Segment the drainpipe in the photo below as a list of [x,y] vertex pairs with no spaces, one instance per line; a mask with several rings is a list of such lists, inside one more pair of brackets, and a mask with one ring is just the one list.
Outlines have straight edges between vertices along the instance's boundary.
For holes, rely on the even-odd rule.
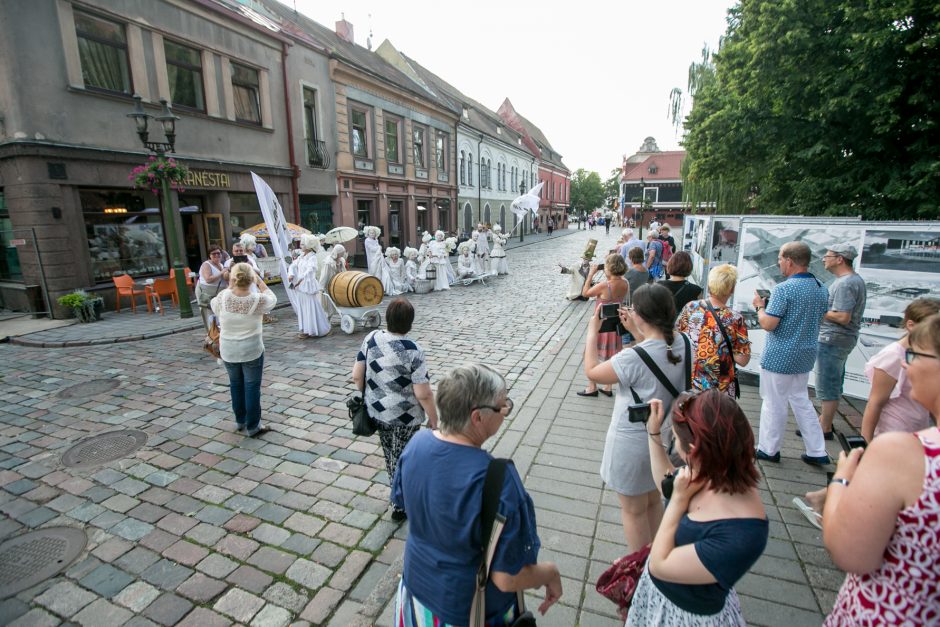
[[[479,219],[477,223],[482,222],[482,202],[481,198],[482,194],[482,151],[481,147],[484,136],[481,132],[479,137],[478,148],[478,164],[480,164],[478,175],[478,209]],[[475,229],[475,225],[472,225]]]
[[300,170],[296,162],[294,146],[294,139],[292,127],[292,120],[289,91],[289,85],[287,73],[287,60],[288,54],[287,42],[282,42],[282,73],[285,104],[287,141],[290,165],[292,173],[291,178],[291,187],[293,199],[294,211],[294,219],[296,224],[301,225],[301,220],[299,202],[299,184]]

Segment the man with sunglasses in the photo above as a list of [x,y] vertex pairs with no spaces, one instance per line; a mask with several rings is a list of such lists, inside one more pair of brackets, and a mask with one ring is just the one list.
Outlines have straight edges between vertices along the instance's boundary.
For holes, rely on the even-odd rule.
[[816,370],[816,396],[823,404],[820,419],[825,439],[833,440],[832,424],[834,416],[842,394],[846,361],[858,341],[861,321],[867,299],[866,283],[853,269],[853,261],[857,255],[856,248],[847,244],[835,244],[830,246],[823,258],[825,269],[837,277],[835,282],[829,286],[829,307],[820,325]]

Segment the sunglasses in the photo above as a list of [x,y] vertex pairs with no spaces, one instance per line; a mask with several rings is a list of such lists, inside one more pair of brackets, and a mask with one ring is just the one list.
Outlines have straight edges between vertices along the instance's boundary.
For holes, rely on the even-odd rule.
[[512,399],[507,397],[506,400],[506,404],[501,407],[492,406],[488,405],[481,405],[471,408],[471,411],[475,410],[484,409],[488,409],[495,412],[502,412],[503,409],[507,409],[506,410],[505,416],[509,416],[513,409],[514,405]]
[[940,357],[931,354],[914,351],[913,349],[907,349],[905,352],[905,362],[909,365],[913,363],[917,357],[929,358],[934,359],[940,359]]

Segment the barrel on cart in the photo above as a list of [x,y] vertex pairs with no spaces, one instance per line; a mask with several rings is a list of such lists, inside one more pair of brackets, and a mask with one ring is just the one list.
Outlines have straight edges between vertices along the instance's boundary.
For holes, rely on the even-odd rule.
[[328,293],[337,306],[353,308],[364,307],[370,307],[380,304],[384,295],[383,286],[378,278],[370,274],[357,271],[346,271],[335,274],[330,280],[327,287]]

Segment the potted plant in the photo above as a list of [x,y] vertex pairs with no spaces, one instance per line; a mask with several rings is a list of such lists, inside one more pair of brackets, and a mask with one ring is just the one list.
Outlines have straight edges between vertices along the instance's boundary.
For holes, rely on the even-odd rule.
[[75,316],[80,322],[85,323],[101,320],[101,316],[104,304],[102,298],[88,294],[83,290],[76,290],[71,293],[57,298],[58,302],[61,306],[71,308]]

